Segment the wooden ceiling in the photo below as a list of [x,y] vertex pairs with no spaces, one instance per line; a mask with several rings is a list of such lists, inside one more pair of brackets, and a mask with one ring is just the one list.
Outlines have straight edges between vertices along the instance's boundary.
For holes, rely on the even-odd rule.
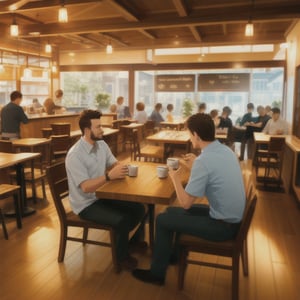
[[[158,48],[253,44],[280,43],[285,41],[286,35],[300,17],[300,0],[182,0],[64,0],[18,0],[0,1],[0,49],[3,42],[13,40],[9,35],[9,26],[15,18],[20,30],[19,43],[39,45],[49,42],[59,51],[68,51],[105,50],[106,46],[110,41],[115,50],[150,49]],[[64,24],[58,22],[58,10],[63,2],[68,11],[69,21]],[[245,26],[250,18],[254,25],[254,37],[244,37]]]

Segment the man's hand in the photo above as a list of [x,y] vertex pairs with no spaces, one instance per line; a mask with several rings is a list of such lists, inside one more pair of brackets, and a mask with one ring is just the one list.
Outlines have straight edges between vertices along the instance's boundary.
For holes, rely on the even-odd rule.
[[189,154],[182,155],[182,159],[180,160],[180,164],[181,163],[187,167],[189,169],[191,169],[194,161],[196,159],[196,155],[192,153],[187,153]]
[[108,176],[109,176],[111,180],[116,179],[121,179],[125,177],[128,173],[128,169],[127,165],[121,164],[122,163],[118,163],[108,172]]

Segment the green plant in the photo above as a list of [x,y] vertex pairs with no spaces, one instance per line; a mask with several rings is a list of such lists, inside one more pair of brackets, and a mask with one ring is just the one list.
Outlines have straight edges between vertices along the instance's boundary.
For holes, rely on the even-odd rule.
[[96,106],[100,108],[108,108],[110,104],[110,95],[106,93],[100,93],[96,95],[95,100]]
[[182,113],[183,117],[186,117],[184,118],[191,116],[193,111],[194,106],[193,102],[189,99],[184,99],[182,109]]

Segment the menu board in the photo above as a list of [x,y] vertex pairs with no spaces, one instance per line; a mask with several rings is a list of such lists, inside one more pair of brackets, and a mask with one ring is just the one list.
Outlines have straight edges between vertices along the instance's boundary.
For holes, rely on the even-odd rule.
[[250,87],[250,73],[222,73],[218,74],[198,74],[198,91],[249,91]]
[[158,92],[194,92],[195,88],[195,75],[189,75],[183,74],[185,75],[156,75],[155,78],[155,91]]

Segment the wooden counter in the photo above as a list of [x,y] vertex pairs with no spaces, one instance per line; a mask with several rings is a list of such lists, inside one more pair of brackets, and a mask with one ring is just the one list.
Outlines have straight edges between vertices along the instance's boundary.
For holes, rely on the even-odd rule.
[[79,114],[77,113],[69,113],[67,112],[63,114],[48,115],[45,113],[28,115],[29,121],[27,124],[21,124],[20,132],[22,138],[40,138],[42,137],[42,133],[41,129],[44,128],[51,127],[51,123],[62,122],[67,122],[71,124],[71,131],[77,130],[79,129],[78,118]]

